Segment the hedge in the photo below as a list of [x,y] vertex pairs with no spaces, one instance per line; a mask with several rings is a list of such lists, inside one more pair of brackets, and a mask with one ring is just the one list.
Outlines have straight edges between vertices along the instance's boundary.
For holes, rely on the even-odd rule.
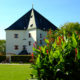
[[15,63],[18,62],[25,63],[29,62],[32,57],[30,56],[32,55],[14,55],[16,56],[11,56],[11,62]]
[[6,60],[6,56],[0,56],[0,62],[1,62]]

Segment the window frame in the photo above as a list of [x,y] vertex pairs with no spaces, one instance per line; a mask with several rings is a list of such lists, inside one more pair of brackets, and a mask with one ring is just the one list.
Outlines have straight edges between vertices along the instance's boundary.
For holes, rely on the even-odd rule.
[[42,40],[40,40],[40,44],[42,44]]
[[31,41],[28,42],[29,46],[31,46]]
[[33,24],[31,24],[30,27],[33,27]]
[[14,38],[19,38],[19,34],[14,34]]
[[29,38],[31,38],[31,33],[29,33]]
[[40,32],[40,38],[42,38],[42,34]]
[[19,46],[18,45],[14,45],[14,50],[18,50],[19,48]]

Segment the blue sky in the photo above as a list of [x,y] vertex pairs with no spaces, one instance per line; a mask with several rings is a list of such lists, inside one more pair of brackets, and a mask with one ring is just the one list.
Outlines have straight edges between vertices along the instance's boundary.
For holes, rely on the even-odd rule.
[[32,8],[32,4],[34,4],[34,9],[36,10],[49,20],[54,24],[59,27],[65,23],[68,22],[79,22],[80,24],[80,0],[0,0],[0,39],[6,39],[5,35],[6,36],[4,29],[11,25],[13,23],[27,12]]

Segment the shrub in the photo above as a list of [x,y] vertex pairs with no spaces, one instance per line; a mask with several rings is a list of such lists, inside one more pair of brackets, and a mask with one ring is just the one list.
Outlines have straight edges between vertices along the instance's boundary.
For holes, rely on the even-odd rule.
[[39,80],[43,79],[44,80],[78,80],[80,73],[80,44],[79,46],[80,42],[80,39],[78,34],[74,33],[70,36],[67,35],[66,37],[65,34],[57,36],[58,37],[54,39],[52,35],[52,34],[54,35],[52,31],[50,29],[49,33],[51,34],[48,34],[48,39],[45,39],[45,42],[48,44],[46,45],[40,47],[40,46],[36,48],[33,48],[34,52],[35,62],[32,66],[34,69],[35,71],[36,69],[36,74],[32,74],[35,75],[36,75]]
[[31,60],[31,55],[14,55],[16,56],[11,56],[11,62],[17,63],[15,62],[20,62],[24,63],[29,62],[30,58]]
[[6,60],[6,56],[0,56],[0,62],[1,62]]

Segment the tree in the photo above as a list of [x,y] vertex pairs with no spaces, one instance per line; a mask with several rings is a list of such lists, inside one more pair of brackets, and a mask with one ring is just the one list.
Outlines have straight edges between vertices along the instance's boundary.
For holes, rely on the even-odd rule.
[[6,48],[5,50],[6,41],[4,40],[0,40],[0,55],[5,55],[5,52]]
[[76,23],[71,22],[69,23],[65,23],[62,27],[61,25],[60,32],[64,33],[62,32],[65,31],[67,33],[65,34],[70,34],[70,36],[73,32],[77,31],[76,32],[80,34],[80,25],[77,21]]

